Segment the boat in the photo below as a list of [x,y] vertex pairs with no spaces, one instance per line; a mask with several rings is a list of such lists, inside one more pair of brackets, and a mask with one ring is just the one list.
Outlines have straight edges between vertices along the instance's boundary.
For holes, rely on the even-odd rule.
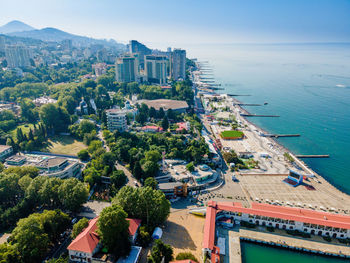
[[267,105],[268,103],[269,102],[264,102],[264,105]]

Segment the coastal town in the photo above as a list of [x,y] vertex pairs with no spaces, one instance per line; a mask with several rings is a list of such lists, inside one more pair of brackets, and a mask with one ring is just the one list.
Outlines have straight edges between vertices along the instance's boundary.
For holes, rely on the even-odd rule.
[[[274,118],[278,116],[251,114],[244,106],[250,106],[237,99],[240,94],[227,94],[217,81],[209,62],[190,57],[184,49],[170,47],[165,51],[150,48],[136,40],[132,40],[125,46],[94,42],[87,46],[68,39],[56,42],[28,39],[2,34],[0,38],[0,100],[0,213],[0,262],[114,262],[193,263],[242,262],[241,242],[249,242],[333,258],[350,260],[350,196],[342,192],[309,167],[301,158],[326,158],[330,156],[297,156],[278,142],[277,137],[299,137],[301,134],[272,134],[253,124],[252,118]],[[254,105],[264,107],[268,102]]]

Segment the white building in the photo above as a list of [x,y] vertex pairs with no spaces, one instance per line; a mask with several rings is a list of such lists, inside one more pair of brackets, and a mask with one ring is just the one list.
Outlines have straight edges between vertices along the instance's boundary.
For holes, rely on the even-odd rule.
[[93,64],[92,67],[95,73],[96,77],[98,77],[106,73],[107,71],[107,64],[105,63],[95,63],[97,64]]
[[156,55],[146,55],[145,58],[145,67],[146,77],[148,82],[153,83],[159,84],[161,85],[166,84],[167,80],[167,65],[168,61],[166,56]]
[[33,166],[39,169],[39,174],[51,177],[57,177],[63,179],[73,177],[78,177],[81,175],[81,171],[83,166],[77,159],[54,156],[39,155],[29,154],[31,155],[24,154],[19,155],[15,155],[11,156],[6,159],[6,166]]
[[0,160],[4,160],[7,157],[13,153],[13,149],[12,146],[4,145],[0,145]]
[[127,115],[127,110],[121,109],[108,109],[107,111],[106,109],[107,123],[108,130],[112,131],[112,132],[116,130],[121,131],[121,132],[126,130],[127,128],[127,120],[126,113]]
[[17,45],[7,45],[5,48],[6,59],[9,68],[11,68],[30,67],[30,62],[31,54],[29,49],[23,46]]

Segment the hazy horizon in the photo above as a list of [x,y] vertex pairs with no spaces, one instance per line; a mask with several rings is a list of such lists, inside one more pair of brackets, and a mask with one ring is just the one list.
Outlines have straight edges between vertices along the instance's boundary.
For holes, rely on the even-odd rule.
[[232,1],[224,0],[219,3],[210,1],[190,1],[180,0],[176,2],[150,0],[145,2],[137,0],[130,3],[108,0],[98,2],[89,0],[78,0],[74,1],[62,0],[45,1],[41,0],[27,1],[20,0],[2,1],[0,24],[3,25],[13,20],[18,20],[36,28],[54,27],[73,34],[102,39],[114,39],[119,42],[126,43],[131,39],[136,39],[151,46],[152,48],[169,46],[178,47],[182,45],[188,45],[204,43],[208,44],[279,43],[350,43],[350,22],[348,18],[350,11],[350,1],[345,0],[333,1],[329,0],[291,1],[278,1],[274,0],[256,1]]

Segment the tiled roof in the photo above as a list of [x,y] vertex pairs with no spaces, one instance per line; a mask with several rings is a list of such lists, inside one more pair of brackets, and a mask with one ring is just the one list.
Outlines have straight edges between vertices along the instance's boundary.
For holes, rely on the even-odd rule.
[[215,220],[217,211],[224,211],[237,212],[254,215],[283,219],[312,224],[332,227],[337,228],[350,229],[350,216],[317,211],[306,209],[286,207],[267,204],[256,203],[252,203],[251,208],[245,208],[240,203],[226,202],[219,202],[209,201],[206,214],[206,219],[204,228],[203,247],[212,250],[214,246],[215,230]]
[[[68,251],[69,250],[79,251],[87,253],[91,253],[94,251],[100,240],[98,234],[96,233],[97,231],[97,227],[98,217],[95,218],[89,221],[89,225],[74,239],[68,247]],[[137,219],[132,219],[126,218],[129,222],[129,234],[133,236],[134,236],[137,231],[137,230],[141,223],[141,220]]]
[[98,217],[95,218],[89,221],[89,225],[74,239],[68,247],[68,250],[80,251],[82,252],[91,253],[94,251],[100,240],[97,234],[96,233],[97,227]]
[[126,219],[129,221],[129,234],[132,236],[134,236],[136,233],[138,229],[141,224],[141,220],[139,219],[128,219],[130,218]]

